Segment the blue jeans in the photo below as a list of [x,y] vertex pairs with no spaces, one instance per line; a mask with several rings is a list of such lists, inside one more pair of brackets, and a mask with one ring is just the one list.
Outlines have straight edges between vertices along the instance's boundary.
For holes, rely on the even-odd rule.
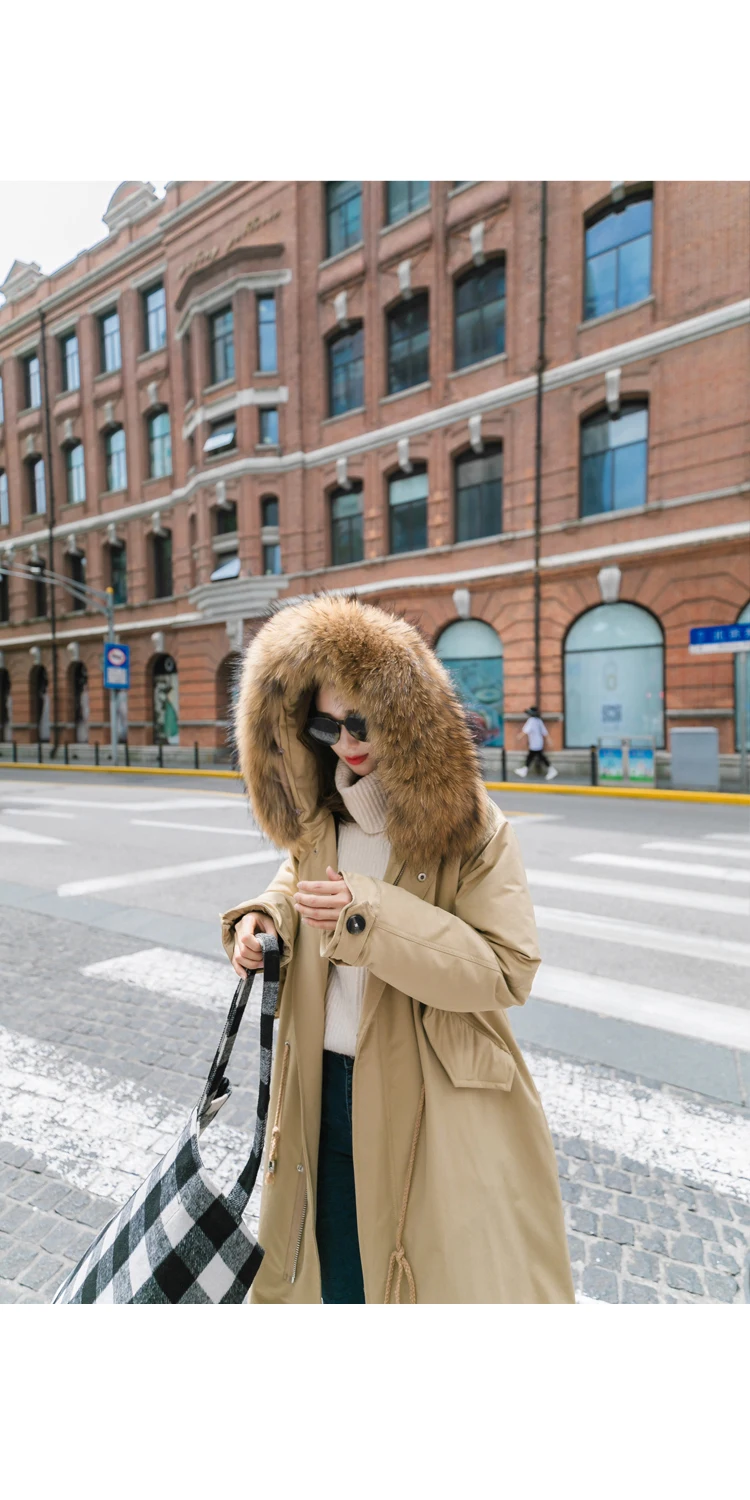
[[321,1271],[322,1303],[365,1303],[365,1298],[357,1226],[352,1141],[352,1086],[354,1059],[324,1050],[320,1135],[318,1168],[316,1233]]

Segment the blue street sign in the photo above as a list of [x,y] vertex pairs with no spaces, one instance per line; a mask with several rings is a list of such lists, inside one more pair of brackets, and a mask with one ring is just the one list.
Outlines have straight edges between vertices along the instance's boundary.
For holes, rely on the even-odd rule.
[[107,643],[104,648],[104,689],[126,690],[130,688],[130,646]]
[[691,654],[717,653],[750,651],[750,623],[736,623],[720,626],[691,628],[690,634],[689,650]]

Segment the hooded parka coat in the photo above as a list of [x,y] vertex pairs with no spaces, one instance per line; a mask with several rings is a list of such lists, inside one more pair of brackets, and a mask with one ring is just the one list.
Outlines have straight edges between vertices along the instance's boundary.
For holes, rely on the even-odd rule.
[[[556,1303],[574,1300],[555,1154],[540,1099],[508,1023],[507,1008],[526,1001],[539,958],[532,906],[514,831],[487,793],[466,721],[446,671],[412,625],[354,598],[325,595],[277,610],[254,637],[245,657],[234,722],[241,767],[258,826],[289,855],[266,890],[223,915],[223,943],[231,957],[234,925],[249,910],[271,916],[282,943],[278,1036],[274,1063],[259,1234],[265,1255],[250,1296],[254,1303],[320,1303],[321,1285],[315,1230],[325,996],[330,963],[368,968],[353,1076],[353,1151],[359,1238],[366,1302],[477,1303]],[[337,869],[337,834],[332,811],[319,805],[316,757],[299,740],[315,689],[327,682],[365,718],[388,806],[386,833],[393,851],[383,881],[343,869],[353,899],[330,932],[300,924],[292,899],[298,880],[326,880],[326,866]]]

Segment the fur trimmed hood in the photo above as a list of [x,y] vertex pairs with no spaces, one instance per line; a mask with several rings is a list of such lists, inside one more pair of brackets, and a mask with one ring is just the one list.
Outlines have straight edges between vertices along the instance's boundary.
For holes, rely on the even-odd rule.
[[464,857],[480,848],[488,826],[488,801],[476,749],[449,675],[413,625],[355,597],[324,593],[301,603],[277,608],[249,645],[244,658],[233,724],[241,769],[258,825],[277,846],[296,850],[310,825],[329,812],[319,807],[315,755],[298,740],[315,687],[327,682],[367,719],[370,742],[378,758],[378,774],[388,800],[387,836],[397,856],[421,869],[449,857]]

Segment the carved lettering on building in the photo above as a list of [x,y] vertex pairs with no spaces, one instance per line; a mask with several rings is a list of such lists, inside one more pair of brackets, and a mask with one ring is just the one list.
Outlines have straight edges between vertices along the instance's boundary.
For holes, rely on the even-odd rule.
[[209,264],[215,259],[225,256],[246,238],[256,233],[270,223],[281,217],[281,210],[277,210],[264,216],[256,215],[248,219],[244,226],[225,243],[223,247],[216,245],[208,249],[199,251],[195,257],[181,268],[179,275],[180,281],[193,272]]

